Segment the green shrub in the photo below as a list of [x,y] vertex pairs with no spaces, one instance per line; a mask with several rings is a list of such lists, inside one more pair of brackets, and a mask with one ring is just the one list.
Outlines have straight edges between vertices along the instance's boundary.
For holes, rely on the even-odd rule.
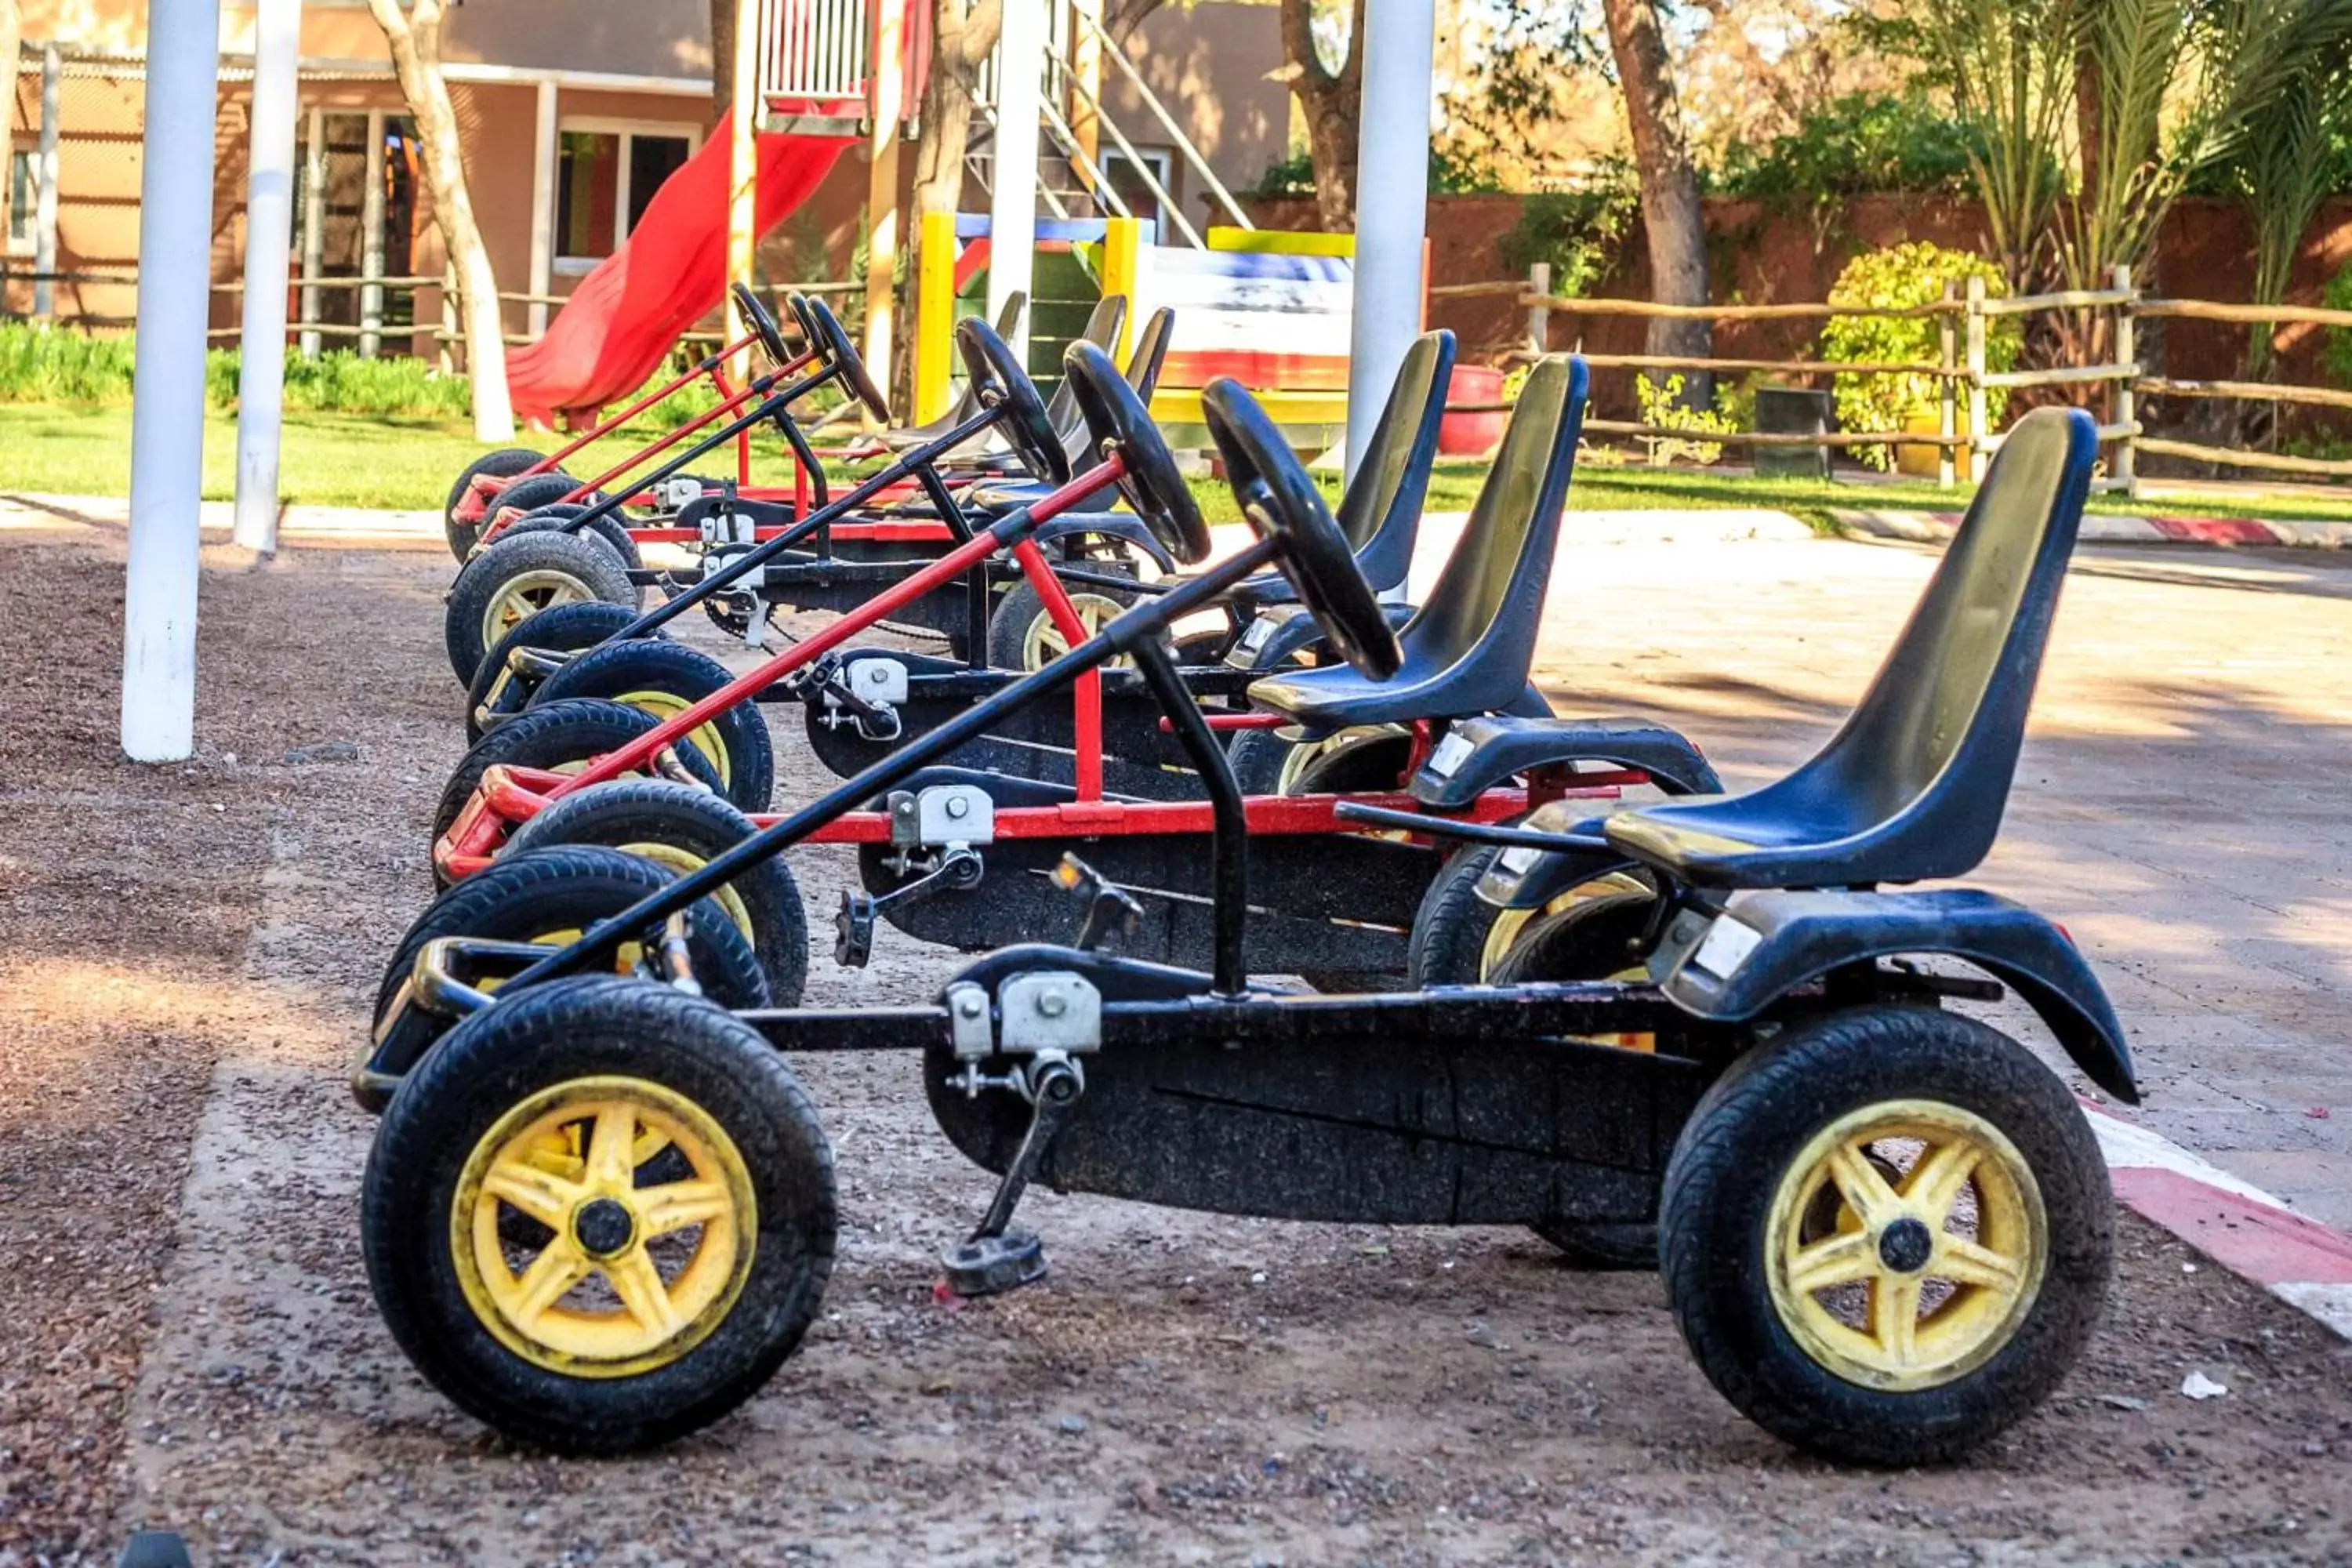
[[[367,359],[349,351],[326,351],[314,361],[289,351],[285,366],[285,406],[291,411],[313,411],[383,416],[458,417],[470,411],[470,384],[464,376],[444,374],[430,362],[404,355]],[[214,405],[226,411],[236,405],[242,361],[237,350],[215,350],[206,356],[207,394]]]
[[[2327,329],[2323,353],[2326,371],[2336,381],[2352,387],[2352,328],[2333,327]],[[2330,310],[2352,310],[2352,262],[2348,262],[2333,276],[2325,292],[2323,304]]]
[[71,328],[39,329],[26,323],[0,323],[0,402],[27,403],[121,404],[131,399],[135,359],[132,341],[128,335],[101,337]]
[[1580,297],[1606,276],[1639,207],[1639,188],[1629,163],[1612,159],[1587,187],[1570,192],[1532,194],[1524,198],[1516,225],[1497,240],[1498,257],[1508,274],[1522,275],[1538,261],[1551,265],[1551,290],[1559,296]]
[[[1996,264],[1967,251],[1945,249],[1924,240],[1860,255],[1848,263],[1828,295],[1831,306],[1910,307],[1936,301],[1948,280],[1963,287],[1971,275],[1984,278],[1989,297],[2005,296],[2008,289]],[[1825,362],[1934,363],[1939,357],[1939,324],[1935,317],[1832,316],[1827,322],[1818,342],[1818,356]],[[1847,432],[1900,432],[1908,417],[1937,410],[1940,383],[1931,375],[1881,374],[1835,376],[1834,403],[1841,427]],[[1991,319],[1987,345],[1987,370],[2002,373],[2014,367],[2022,347],[2022,327],[2017,317]],[[1859,451],[1863,460],[1881,468],[1892,467],[1890,448],[1870,447]],[[1994,393],[1989,402],[1996,424],[2008,402],[2005,394]]]
[[1781,203],[1875,191],[1965,191],[1969,181],[1965,129],[1937,110],[1922,92],[1907,91],[1897,95],[1856,92],[1837,97],[1807,115],[1799,127],[1761,144],[1734,143],[1716,174],[1715,186],[1725,193]]
[[[1641,424],[1701,435],[1736,433],[1741,427],[1728,414],[1713,409],[1693,409],[1683,405],[1685,377],[1677,372],[1656,383],[1648,374],[1635,378]],[[1666,467],[1681,457],[1704,466],[1719,461],[1723,449],[1721,443],[1675,437],[1643,437],[1653,467]]]

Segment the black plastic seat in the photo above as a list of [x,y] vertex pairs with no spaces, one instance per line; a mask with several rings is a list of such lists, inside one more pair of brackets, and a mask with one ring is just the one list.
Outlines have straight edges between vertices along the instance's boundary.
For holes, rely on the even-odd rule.
[[[911,450],[948,433],[980,412],[976,392],[967,384],[948,411],[935,419],[918,426],[884,431],[876,437],[879,449],[895,452]],[[1018,289],[1010,295],[994,326],[999,336],[1009,340],[1014,335],[1026,310],[1028,295]]]
[[[1436,452],[1455,353],[1455,335],[1443,329],[1418,337],[1402,363],[1357,474],[1342,496],[1334,517],[1376,595],[1402,590],[1408,575]],[[1297,597],[1287,578],[1276,571],[1246,578],[1229,596],[1236,619],[1246,621],[1266,605],[1295,604]]]
[[1743,795],[1638,807],[1611,815],[1601,826],[1612,847],[1693,885],[1730,889],[1836,889],[1962,876],[1979,865],[1992,844],[2003,814],[2052,619],[2077,531],[2096,452],[2095,426],[2082,411],[2040,409],[2015,425],[1895,647],[1845,724],[1816,755],[1779,782]]
[[1401,633],[1403,664],[1390,680],[1373,681],[1343,665],[1275,673],[1252,684],[1251,702],[1318,731],[1517,710],[1522,706],[1587,401],[1588,373],[1581,360],[1565,356],[1544,360],[1532,372],[1513,412],[1504,441],[1455,549],[1428,598]]

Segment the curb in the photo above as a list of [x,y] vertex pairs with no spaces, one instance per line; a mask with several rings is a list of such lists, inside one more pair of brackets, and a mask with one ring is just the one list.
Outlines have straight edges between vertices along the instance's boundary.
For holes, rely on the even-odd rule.
[[[2352,548],[2352,522],[2283,521],[2252,519],[2106,515],[2092,513],[2084,516],[2078,538],[2084,543],[2139,544],[2177,543],[2215,547],[2267,546],[2326,549]],[[1962,513],[1837,509],[1827,514],[1842,529],[1875,537],[1899,539],[1916,542],[1944,542],[1952,537]]]
[[2352,1237],[2291,1211],[2279,1198],[2224,1171],[2168,1139],[2085,1101],[2086,1111],[2108,1165],[2117,1201],[2189,1244],[2218,1265],[2258,1286],[2345,1338],[2352,1341]]

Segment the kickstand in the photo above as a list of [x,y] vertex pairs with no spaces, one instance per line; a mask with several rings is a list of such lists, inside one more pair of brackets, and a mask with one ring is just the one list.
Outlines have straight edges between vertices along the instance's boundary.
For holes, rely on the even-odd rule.
[[1012,1216],[1045,1153],[1083,1092],[1083,1080],[1076,1068],[1064,1060],[1035,1063],[1032,1069],[1033,1108],[1029,1127],[979,1226],[969,1238],[943,1252],[942,1266],[948,1289],[958,1297],[970,1298],[1007,1292],[1043,1279],[1047,1270],[1041,1240],[1034,1232],[1011,1227]]

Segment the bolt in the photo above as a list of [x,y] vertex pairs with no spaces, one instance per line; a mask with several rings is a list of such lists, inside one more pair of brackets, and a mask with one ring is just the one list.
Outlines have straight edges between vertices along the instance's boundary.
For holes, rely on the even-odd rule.
[[983,1009],[981,999],[973,995],[966,995],[958,999],[957,1005],[958,1016],[966,1019],[976,1019],[982,1016]]
[[1066,1015],[1068,1009],[1068,997],[1059,993],[1047,992],[1038,995],[1035,1001],[1035,1009],[1040,1016],[1048,1018],[1057,1018]]
[[950,820],[962,820],[969,813],[969,803],[960,796],[950,796],[945,803],[945,813]]

